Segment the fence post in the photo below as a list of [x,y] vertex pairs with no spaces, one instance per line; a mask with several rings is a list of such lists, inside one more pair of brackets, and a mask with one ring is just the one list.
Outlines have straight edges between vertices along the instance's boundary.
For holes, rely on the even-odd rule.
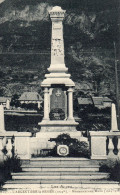
[[8,138],[8,143],[6,144],[7,154],[8,157],[12,157],[12,147],[11,138]]
[[91,159],[107,159],[106,150],[106,146],[107,132],[101,131],[98,132],[94,131],[90,131],[90,136],[91,140],[90,138],[91,155]]
[[110,158],[114,156],[113,149],[114,151],[114,146],[112,141],[113,137],[111,136],[107,137],[109,138],[108,151],[108,157]]
[[30,139],[31,133],[27,132],[18,132],[14,135],[15,137],[15,152],[18,156],[19,157],[21,158],[19,159],[30,160],[31,156],[30,147]]

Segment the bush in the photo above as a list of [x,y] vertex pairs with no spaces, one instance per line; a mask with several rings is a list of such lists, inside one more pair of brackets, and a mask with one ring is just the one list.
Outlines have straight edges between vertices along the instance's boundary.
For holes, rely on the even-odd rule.
[[108,159],[110,160],[104,161],[106,162],[102,162],[101,161],[99,170],[102,172],[110,172],[110,171],[115,165],[115,161]]
[[16,154],[15,156],[10,158],[10,157],[7,158],[4,163],[4,166],[7,167],[8,170],[10,170],[10,172],[18,172],[22,171],[21,165],[21,161],[20,158],[16,157],[18,156]]
[[109,174],[109,178],[110,180],[119,181],[120,183],[120,160],[112,161],[114,160],[108,160],[105,162],[100,164],[100,169],[98,169],[102,172],[108,172]]
[[85,157],[89,158],[90,154],[90,152],[88,144],[86,142],[82,141],[81,142],[74,138],[71,138],[69,134],[62,134],[60,135],[56,138],[51,138],[50,141],[55,141],[56,143],[56,145],[53,150],[54,150],[53,154],[56,155],[57,147],[59,145],[67,145],[69,148],[69,155],[67,156],[72,157]]
[[21,164],[21,160],[15,155],[16,156],[9,158],[11,157],[7,157],[7,158],[4,162],[0,164],[0,177],[1,175],[0,182],[0,188],[4,183],[5,181],[11,179],[11,173],[14,172],[18,172],[22,171]]
[[71,144],[69,148],[70,148],[70,155],[76,157],[84,157],[89,158],[90,156],[90,152],[88,144],[86,142],[82,141],[81,142],[77,140],[76,140],[72,143]]
[[27,105],[28,104],[24,103],[22,105],[21,103],[21,108],[26,109],[27,109]]
[[119,181],[120,183],[120,161],[116,161],[115,165],[111,171],[110,174],[110,178],[114,180],[115,181]]
[[11,104],[11,106],[20,107],[21,105],[21,104],[19,100],[19,95],[18,94],[14,94],[11,100],[10,106]]
[[4,164],[2,163],[0,163],[0,189],[4,183],[5,178],[4,177],[4,172],[3,174],[4,170]]
[[65,133],[58,135],[57,138],[50,138],[50,141],[55,141],[57,146],[62,144],[65,145],[69,146],[72,140],[72,139],[69,134],[63,134]]

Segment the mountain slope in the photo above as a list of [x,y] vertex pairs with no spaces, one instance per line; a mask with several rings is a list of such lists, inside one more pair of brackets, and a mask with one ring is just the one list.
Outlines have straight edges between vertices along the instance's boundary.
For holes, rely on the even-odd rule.
[[[67,67],[68,67],[74,81],[81,84],[81,85],[85,91],[84,84],[89,85],[91,83],[89,92],[100,94],[98,95],[106,94],[108,95],[115,94],[114,87],[115,80],[114,63],[114,49],[113,42],[116,42],[117,52],[119,49],[119,30],[118,26],[119,22],[119,1],[115,0],[114,1],[102,0],[104,1],[96,0],[63,0],[65,1],[53,0],[50,1],[46,0],[25,0],[27,1],[19,0],[6,0],[0,4],[0,61],[1,73],[5,76],[0,78],[2,84],[0,93],[4,94],[21,93],[25,90],[29,90],[32,86],[34,90],[38,90],[37,84],[39,80],[42,80],[46,71],[49,66],[50,62],[51,29],[51,23],[48,12],[53,6],[58,5],[65,9],[66,13],[64,23],[65,58]],[[37,79],[25,79],[25,74],[31,75],[28,71],[32,71],[33,77],[38,76]],[[21,90],[17,91],[17,86],[14,90],[9,87],[11,84],[14,88],[14,83],[15,83],[21,86]],[[119,57],[119,52],[117,54]]]

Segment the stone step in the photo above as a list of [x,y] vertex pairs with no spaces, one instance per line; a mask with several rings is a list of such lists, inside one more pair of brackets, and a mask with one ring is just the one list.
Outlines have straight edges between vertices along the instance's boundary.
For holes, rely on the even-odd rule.
[[49,167],[53,168],[52,167],[56,168],[59,167],[98,167],[99,169],[99,165],[85,164],[76,164],[70,163],[66,164],[62,163],[64,164],[44,164],[46,163],[42,164],[38,163],[40,164],[35,164],[37,165],[34,164],[22,165],[22,168],[29,167],[47,167],[51,168]]
[[53,167],[56,166],[54,167],[58,166],[56,167],[61,166],[71,166],[69,167],[74,166],[78,166],[89,165],[87,166],[93,165],[88,162],[81,162],[83,163],[75,162],[49,162],[51,163],[47,162],[48,163],[44,162],[46,163],[42,162],[30,162],[30,164],[28,165],[33,166],[42,166],[40,167],[45,166],[43,167],[47,166],[51,167],[49,166]]
[[49,157],[35,157],[37,158],[32,158],[31,157],[30,162],[38,162],[36,161],[43,162],[63,162],[61,161],[66,162],[71,162],[69,161],[74,162],[81,162],[81,161],[85,162],[86,161],[90,161],[90,159],[86,158],[78,158],[74,157],[76,158],[72,157],[59,157],[61,158],[57,157],[51,157],[53,158]]
[[26,171],[26,172],[30,171],[35,172],[62,172],[66,171],[73,172],[73,171],[75,172],[84,171],[88,171],[95,172],[99,171],[99,167],[98,166],[94,167],[96,166],[91,167],[89,166],[73,167],[34,167],[30,166],[26,167],[27,166],[23,167],[22,166],[22,171]]
[[54,161],[89,161],[91,160],[87,158],[83,158],[69,157],[37,157],[35,158],[31,158],[30,161],[44,161],[42,162],[49,161],[47,162]]
[[59,175],[57,176],[66,175],[72,175],[70,176],[75,175],[84,175],[82,174],[87,175],[92,175],[90,174],[95,175],[100,175],[104,173],[100,172],[96,172],[88,171],[90,172],[86,171],[87,172],[83,171],[77,172],[73,171],[72,173],[72,171],[68,171],[60,172],[59,171],[53,172],[34,172],[30,171],[32,172],[23,172],[15,173],[11,173],[12,176],[27,175],[27,176],[30,175],[40,175],[38,176],[42,175],[40,176],[44,175],[48,176],[53,175]]
[[31,164],[27,166],[22,166],[22,168],[29,167],[34,168],[32,167],[39,168],[47,168],[47,167],[52,169],[53,168],[80,168],[84,167],[89,168],[99,168],[99,166],[95,165],[97,166],[93,165],[88,165],[80,164],[82,165],[74,164],[67,164],[69,165],[65,164],[57,164],[59,165],[55,164],[51,164],[47,165],[45,164],[31,165]]
[[62,158],[56,158],[50,159],[52,158],[41,158],[43,159],[39,158],[33,158],[35,159],[31,159],[30,162],[31,165],[44,165],[42,164],[47,165],[58,165],[62,164],[66,165],[71,164],[92,164],[92,163],[89,159],[83,158],[79,159],[81,158],[74,158],[76,159],[70,158],[64,158],[66,159]]
[[107,181],[109,176],[109,174],[107,173],[103,173],[99,172],[99,165],[95,163],[95,162],[85,158],[68,158],[64,157],[66,158],[32,158],[28,164],[23,163],[22,168],[22,172],[18,173],[12,173],[12,180],[5,183],[4,188],[10,189],[27,189],[40,188],[40,185],[49,184],[47,185],[54,184],[58,184],[56,185],[63,184],[78,184],[82,185],[82,188],[90,188],[98,186],[98,187],[104,184],[105,188],[106,188],[107,184],[109,186],[114,185],[118,186],[117,185],[119,184],[111,181]]
[[[50,188],[51,190],[51,186],[50,184],[53,184],[55,187],[55,184],[57,184],[57,188],[62,185],[62,189],[65,189],[64,186],[66,187],[66,185],[72,184],[72,186],[70,185],[68,189],[74,188],[74,185],[75,187],[77,183],[77,188],[82,189],[100,189],[100,188],[103,189],[109,188],[112,189],[120,189],[120,187],[119,182],[116,182],[104,180],[96,180],[98,181],[90,180],[17,180],[13,181],[9,181],[4,184],[3,189],[46,189],[47,186],[49,190]],[[56,189],[54,188],[52,188],[52,189]],[[42,187],[44,188],[41,188]]]
[[[82,180],[82,179],[77,181],[80,183],[81,185],[81,183],[96,184],[119,184],[119,182],[115,181],[108,180],[104,179],[103,180],[99,179],[95,180],[96,179],[86,179]],[[41,179],[34,180],[30,179],[32,180],[28,180],[24,179],[26,180],[22,179],[23,180],[20,179],[18,180],[9,180],[4,183],[7,184],[29,184],[27,183],[32,184],[40,184],[40,181],[48,181],[52,182],[56,180],[39,180]],[[67,180],[65,181],[72,182],[72,180],[71,180]],[[63,180],[58,180],[61,181]]]
[[16,180],[15,179],[19,180],[17,179],[28,179],[32,180],[30,179],[34,180],[38,179],[43,180],[52,180],[50,179],[59,180],[70,180],[68,179],[73,180],[88,179],[106,179],[108,178],[108,174],[107,173],[103,173],[91,174],[92,173],[88,174],[83,174],[85,173],[78,175],[14,175],[13,174],[12,179]]

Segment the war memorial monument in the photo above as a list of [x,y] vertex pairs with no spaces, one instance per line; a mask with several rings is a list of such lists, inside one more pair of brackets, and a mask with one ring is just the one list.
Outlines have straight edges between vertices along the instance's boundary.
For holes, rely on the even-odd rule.
[[[73,114],[73,92],[75,85],[71,78],[67,68],[65,64],[64,55],[63,23],[65,12],[61,7],[56,6],[49,12],[52,23],[51,46],[51,62],[48,71],[49,73],[45,75],[45,79],[42,81],[41,86],[44,91],[44,116],[41,122],[39,122],[40,130],[33,135],[31,132],[5,131],[4,118],[4,111],[2,106],[0,106],[0,161],[4,161],[7,156],[12,158],[12,149],[14,148],[15,153],[23,162],[22,173],[14,173],[12,176],[12,181],[8,181],[3,188],[23,188],[27,188],[29,183],[29,188],[32,188],[32,185],[36,185],[39,189],[39,185],[44,183],[51,184],[49,183],[65,184],[81,184],[81,180],[84,187],[93,185],[93,187],[99,186],[100,182],[97,180],[101,179],[104,185],[108,184],[107,177],[108,179],[108,173],[99,173],[99,166],[96,160],[119,159],[120,157],[120,133],[117,126],[116,113],[115,105],[112,103],[111,130],[105,131],[89,131],[88,137],[84,137],[80,131],[77,131],[76,127],[78,124],[75,120]],[[49,141],[64,133],[69,135],[72,138],[74,138],[81,142],[82,141],[86,142],[89,146],[90,154],[89,158],[82,158],[78,156],[77,158],[72,158],[69,156],[69,146],[60,144],[62,145],[57,146],[57,157],[50,156],[46,158],[42,158],[40,155],[42,150],[47,149],[45,150],[51,149],[55,146],[55,142]],[[114,147],[113,139],[115,136],[117,140],[117,154],[114,153]],[[6,154],[2,153],[4,148],[6,148],[7,152]]]
[[[61,7],[56,6],[49,12],[52,23],[51,49],[51,63],[49,69],[48,67],[49,74],[46,74],[44,79],[41,85],[44,89],[44,116],[43,120],[39,124],[41,127],[40,132],[35,136],[39,137],[41,144],[43,141],[43,137],[47,140],[52,137],[58,137],[56,136],[62,133],[69,133],[72,137],[76,138],[80,138],[81,133],[76,130],[76,126],[79,124],[75,121],[73,114],[73,90],[75,85],[73,81],[72,81],[70,77],[72,75],[68,74],[68,69],[65,64],[64,57],[64,50],[63,29],[63,21],[65,13],[65,11],[61,9]],[[46,144],[49,145],[49,142]],[[46,141],[45,141],[43,145],[44,145]],[[59,112],[60,109],[60,114]],[[51,119],[52,116],[52,121]]]

